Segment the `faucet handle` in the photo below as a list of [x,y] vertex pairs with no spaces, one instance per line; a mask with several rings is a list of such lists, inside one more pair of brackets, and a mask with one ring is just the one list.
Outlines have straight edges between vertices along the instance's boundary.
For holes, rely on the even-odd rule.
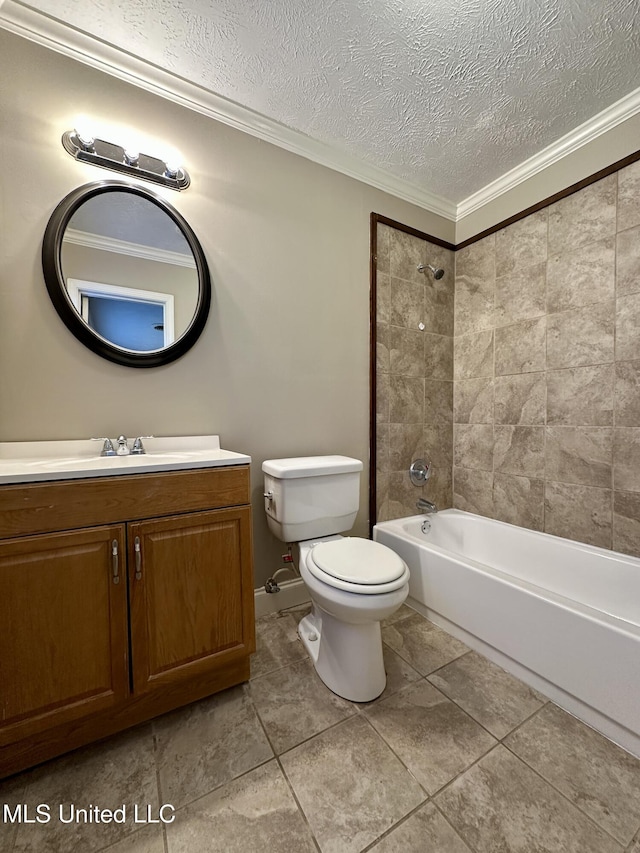
[[135,439],[131,452],[132,455],[141,455],[146,453],[146,451],[143,444],[143,440],[154,438],[154,435],[149,435],[145,436],[140,436]]
[[92,441],[99,441],[103,442],[103,447],[100,455],[103,457],[109,457],[117,455],[112,442],[111,438],[100,437],[102,438],[91,438]]
[[414,486],[421,486],[425,484],[430,477],[432,472],[431,469],[432,467],[430,461],[423,459],[417,459],[412,462],[409,470],[410,480]]

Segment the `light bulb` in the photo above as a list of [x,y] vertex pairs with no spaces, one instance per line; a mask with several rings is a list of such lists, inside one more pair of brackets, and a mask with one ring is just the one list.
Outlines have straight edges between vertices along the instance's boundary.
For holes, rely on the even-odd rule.
[[74,133],[82,149],[86,151],[92,151],[94,147],[95,137],[88,127],[79,126],[81,127],[76,127]]

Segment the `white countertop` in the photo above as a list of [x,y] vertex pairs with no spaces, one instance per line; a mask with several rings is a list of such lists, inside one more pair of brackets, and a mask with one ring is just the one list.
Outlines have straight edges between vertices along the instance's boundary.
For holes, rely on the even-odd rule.
[[[220,448],[219,436],[189,436],[153,438],[143,439],[146,454],[106,457],[100,456],[102,442],[88,439],[74,440],[25,442],[0,442],[0,484],[11,484],[60,480],[217,467],[248,464],[252,461],[250,456]],[[117,446],[116,438],[112,438],[113,444]],[[134,441],[130,437],[129,447]]]

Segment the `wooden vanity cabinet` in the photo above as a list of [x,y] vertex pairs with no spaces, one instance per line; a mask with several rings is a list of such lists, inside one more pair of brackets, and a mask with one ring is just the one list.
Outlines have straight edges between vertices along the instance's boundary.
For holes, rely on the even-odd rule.
[[246,652],[245,611],[253,614],[253,606],[243,604],[243,555],[250,547],[250,509],[246,507],[175,516],[128,525],[130,563],[131,641],[133,689],[137,695],[163,685],[175,685],[216,668],[218,662]]
[[187,471],[19,485],[0,487],[0,778],[62,753],[248,679],[250,654],[255,648],[251,523],[248,465]]
[[78,717],[108,709],[125,700],[128,694],[128,644],[126,575],[121,583],[113,584],[113,564],[125,557],[125,527],[119,525],[0,541],[0,653],[1,741],[33,733]]

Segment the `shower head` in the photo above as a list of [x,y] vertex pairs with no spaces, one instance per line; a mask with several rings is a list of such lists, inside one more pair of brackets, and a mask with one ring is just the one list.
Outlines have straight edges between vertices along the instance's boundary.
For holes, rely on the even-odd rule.
[[420,272],[426,272],[426,270],[431,271],[435,280],[439,280],[443,277],[445,273],[444,269],[440,268],[436,268],[430,264],[419,264],[416,269]]

